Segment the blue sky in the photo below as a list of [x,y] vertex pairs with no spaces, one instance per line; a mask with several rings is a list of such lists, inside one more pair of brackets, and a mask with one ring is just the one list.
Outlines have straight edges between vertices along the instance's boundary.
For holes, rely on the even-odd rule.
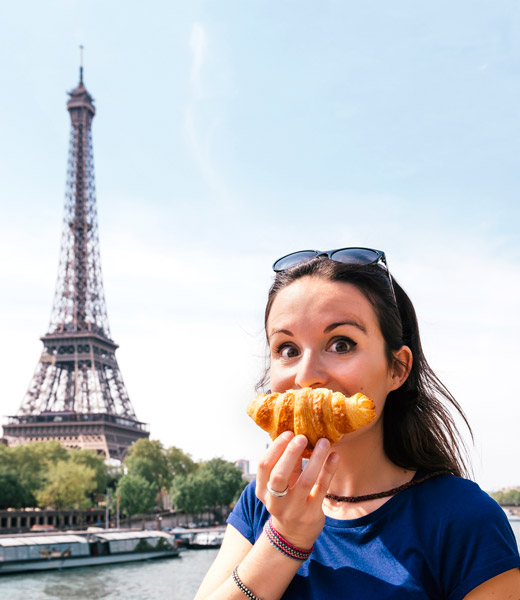
[[66,92],[78,84],[79,44],[84,44],[85,82],[98,107],[93,132],[102,261],[111,333],[119,345],[118,360],[138,417],[150,424],[152,436],[201,458],[258,459],[267,439],[243,413],[263,368],[262,311],[274,259],[293,250],[361,245],[385,249],[391,270],[415,302],[428,360],[465,408],[476,435],[472,453],[477,481],[488,489],[520,483],[514,457],[520,455],[520,396],[517,383],[520,298],[519,190],[520,122],[520,5],[514,1],[363,2],[253,1],[127,2],[48,0],[4,4],[0,9],[0,68],[3,92],[0,98],[0,236],[2,293],[0,298],[2,415],[17,411],[41,351],[40,337],[48,326],[58,265],[69,129]]

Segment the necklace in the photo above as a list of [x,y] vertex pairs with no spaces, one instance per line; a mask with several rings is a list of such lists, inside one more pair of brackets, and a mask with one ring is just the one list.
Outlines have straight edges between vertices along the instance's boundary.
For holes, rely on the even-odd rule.
[[386,491],[370,494],[358,496],[340,496],[328,493],[324,496],[328,499],[334,500],[338,502],[344,502],[355,503],[392,496],[398,493],[421,483],[433,477],[442,475],[453,474],[449,471],[439,471],[430,473],[418,479],[414,479],[402,485]]

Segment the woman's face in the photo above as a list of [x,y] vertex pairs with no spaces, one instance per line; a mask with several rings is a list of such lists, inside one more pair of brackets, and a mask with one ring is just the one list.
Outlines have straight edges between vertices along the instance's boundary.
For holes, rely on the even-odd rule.
[[385,350],[385,343],[372,305],[355,285],[342,282],[332,282],[316,276],[308,276],[297,280],[278,292],[271,309],[267,324],[267,332],[270,350],[270,382],[272,392],[283,392],[289,389],[325,387],[349,396],[359,392],[371,398],[376,407],[377,415],[381,416],[388,392],[400,386],[403,380],[395,376],[394,369],[389,365]]

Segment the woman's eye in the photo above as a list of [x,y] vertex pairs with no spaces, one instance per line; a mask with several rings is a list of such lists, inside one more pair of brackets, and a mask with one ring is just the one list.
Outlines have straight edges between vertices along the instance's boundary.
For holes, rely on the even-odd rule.
[[278,348],[277,349],[277,354],[283,358],[293,358],[297,356],[298,356],[298,351],[294,346],[288,345],[283,345]]
[[346,338],[342,338],[333,340],[328,349],[329,351],[342,354],[350,352],[354,347],[356,345],[353,341]]

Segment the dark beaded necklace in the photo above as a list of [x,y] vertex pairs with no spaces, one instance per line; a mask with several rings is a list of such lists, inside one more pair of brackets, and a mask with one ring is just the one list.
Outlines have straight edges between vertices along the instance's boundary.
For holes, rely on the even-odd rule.
[[448,475],[453,474],[449,471],[438,471],[423,476],[417,479],[414,479],[402,485],[383,492],[358,496],[340,496],[328,493],[325,496],[326,498],[340,502],[358,503],[370,500],[383,498],[392,496],[396,494],[426,481],[434,477],[442,475]]

